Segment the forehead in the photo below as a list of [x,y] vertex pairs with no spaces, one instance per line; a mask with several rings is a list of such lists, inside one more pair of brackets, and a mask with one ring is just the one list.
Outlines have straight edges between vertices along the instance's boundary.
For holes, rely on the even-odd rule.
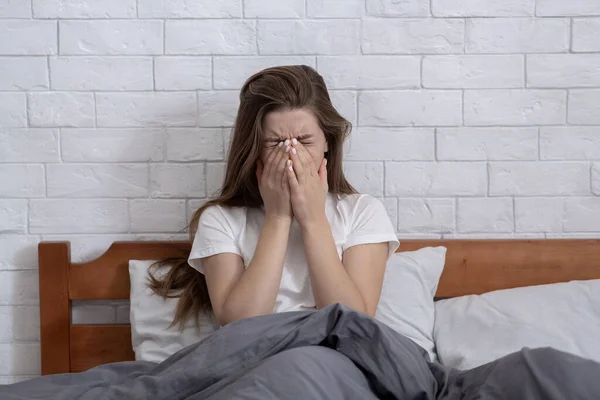
[[302,109],[297,110],[277,111],[268,113],[263,120],[263,128],[266,139],[286,138],[322,134],[317,118],[311,111]]

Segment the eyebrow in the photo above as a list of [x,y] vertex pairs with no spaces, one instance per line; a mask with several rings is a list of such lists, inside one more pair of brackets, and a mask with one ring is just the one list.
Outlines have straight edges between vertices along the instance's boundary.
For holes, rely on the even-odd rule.
[[[268,138],[264,140],[266,141],[264,142],[271,143],[277,143],[281,141],[283,141],[286,139],[276,138]],[[299,141],[301,141],[307,139],[311,137],[310,133],[309,135],[302,135],[295,138]]]

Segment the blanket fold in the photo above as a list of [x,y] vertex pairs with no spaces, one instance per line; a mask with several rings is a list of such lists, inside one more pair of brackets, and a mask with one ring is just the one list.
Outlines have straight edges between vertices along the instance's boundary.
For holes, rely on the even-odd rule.
[[366,315],[336,304],[314,312],[296,312],[275,314],[241,320],[227,325],[205,340],[180,351],[159,364],[137,361],[103,365],[81,373],[46,376],[11,385],[0,386],[0,400],[54,399],[58,400],[135,399],[169,400],[230,399],[388,399],[450,400],[459,399],[547,399],[551,400],[600,399],[600,364],[550,349],[525,350],[470,371],[457,371],[430,361],[426,352],[412,341]]

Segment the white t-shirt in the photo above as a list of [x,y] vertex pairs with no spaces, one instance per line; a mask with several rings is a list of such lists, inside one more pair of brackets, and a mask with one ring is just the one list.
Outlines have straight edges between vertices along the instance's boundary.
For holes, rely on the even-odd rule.
[[[232,208],[217,206],[211,206],[202,213],[189,258],[189,264],[203,274],[202,258],[222,253],[232,253],[240,255],[246,269],[253,257],[265,216],[262,208]],[[354,245],[389,242],[389,256],[395,252],[399,245],[395,230],[383,205],[379,200],[371,196],[359,194],[340,196],[328,194],[326,201],[326,215],[331,227],[340,260],[344,251]],[[311,286],[304,246],[299,225],[294,221],[291,226],[280,286],[273,313],[312,309],[316,306]]]

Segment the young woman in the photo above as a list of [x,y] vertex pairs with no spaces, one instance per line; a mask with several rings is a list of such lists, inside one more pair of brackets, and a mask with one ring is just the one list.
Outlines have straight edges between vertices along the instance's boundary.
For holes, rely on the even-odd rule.
[[211,309],[221,325],[240,319],[277,312],[317,309],[335,303],[340,303],[371,316],[375,314],[380,295],[386,262],[399,245],[394,228],[381,202],[371,196],[357,193],[344,177],[342,163],[344,142],[352,125],[338,113],[332,104],[323,78],[312,68],[305,66],[284,66],[265,69],[250,77],[241,90],[239,109],[233,133],[223,186],[219,196],[199,209],[191,220],[193,246],[187,262],[172,268],[163,280],[153,280],[152,288],[161,295],[181,297],[174,323],[183,323],[187,318],[196,317],[201,309]]

